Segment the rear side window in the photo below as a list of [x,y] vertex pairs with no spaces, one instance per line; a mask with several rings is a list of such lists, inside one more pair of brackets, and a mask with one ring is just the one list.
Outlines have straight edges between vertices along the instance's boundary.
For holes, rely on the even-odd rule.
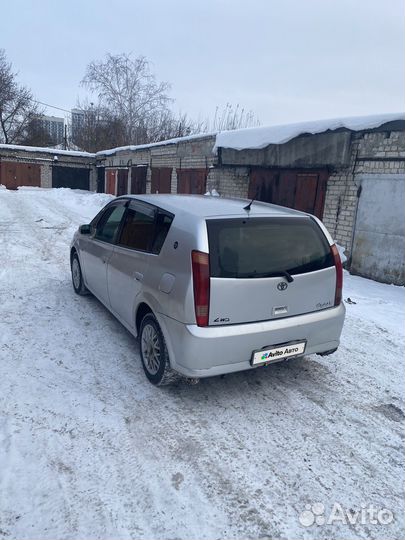
[[151,252],[155,254],[159,254],[165,240],[173,219],[172,215],[160,210],[153,206],[140,203],[131,203],[125,216],[120,238],[118,242],[121,246],[141,251]]
[[302,274],[322,269],[333,265],[333,260],[328,242],[317,224],[310,218],[297,218],[258,218],[207,220],[210,258],[211,277],[230,278],[255,278],[276,276],[285,271],[291,274]]
[[143,251],[150,251],[154,237],[155,227],[155,220],[156,208],[151,206],[131,203],[125,216],[120,238],[118,243],[122,246]]
[[153,254],[159,254],[161,249],[163,245],[173,220],[173,216],[171,214],[165,213],[159,210],[157,215],[156,226],[156,230],[153,244],[152,249]]

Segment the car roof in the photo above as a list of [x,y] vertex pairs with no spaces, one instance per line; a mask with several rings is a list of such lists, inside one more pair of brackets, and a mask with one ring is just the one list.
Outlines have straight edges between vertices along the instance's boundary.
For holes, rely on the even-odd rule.
[[[175,214],[179,212],[203,218],[208,217],[224,217],[222,216],[246,217],[247,211],[243,209],[250,201],[250,199],[226,198],[225,197],[197,195],[175,194],[141,194],[137,195],[126,195],[122,197],[126,199],[130,198],[152,204],[170,212]],[[253,201],[249,214],[251,216],[271,216],[275,217],[288,216],[303,216],[308,214],[299,211],[284,207],[259,201]]]

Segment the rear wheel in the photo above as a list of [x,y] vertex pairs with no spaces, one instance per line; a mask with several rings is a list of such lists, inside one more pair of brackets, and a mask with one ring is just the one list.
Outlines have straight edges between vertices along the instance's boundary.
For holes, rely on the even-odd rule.
[[81,270],[81,268],[77,253],[74,253],[71,262],[71,266],[72,282],[74,290],[78,295],[87,295],[89,292],[87,288],[85,287]]
[[160,386],[170,384],[178,379],[178,374],[170,368],[169,357],[164,337],[160,327],[155,317],[151,312],[144,316],[141,323],[139,337],[141,358],[143,367],[147,378],[153,385]]

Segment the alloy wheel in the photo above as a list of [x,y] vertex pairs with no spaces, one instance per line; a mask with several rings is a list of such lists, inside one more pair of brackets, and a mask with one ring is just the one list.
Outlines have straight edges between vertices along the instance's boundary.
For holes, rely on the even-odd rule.
[[144,364],[146,368],[151,375],[155,375],[158,371],[160,367],[161,363],[161,353],[160,348],[159,337],[157,332],[155,328],[150,324],[146,324],[143,329],[141,340],[141,344],[142,354],[144,360]]

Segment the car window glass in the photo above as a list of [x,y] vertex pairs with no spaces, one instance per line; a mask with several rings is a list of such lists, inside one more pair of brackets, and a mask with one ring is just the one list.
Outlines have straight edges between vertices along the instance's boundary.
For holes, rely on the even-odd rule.
[[120,205],[118,206],[113,206],[107,209],[98,222],[95,235],[96,239],[111,243],[115,242],[121,220],[125,211],[125,205]]
[[155,235],[152,248],[152,252],[155,254],[159,254],[161,249],[163,245],[173,220],[173,216],[167,214],[159,211],[157,218]]
[[155,231],[155,215],[156,211],[154,207],[143,205],[130,205],[125,216],[123,225],[119,241],[119,245],[130,248],[143,251],[150,251],[151,249]]
[[334,265],[328,243],[317,225],[310,218],[270,218],[266,219],[258,218],[245,219],[213,220],[207,221],[210,250],[211,277],[236,278],[252,278],[269,277],[284,271],[294,274],[298,274],[316,271]]

